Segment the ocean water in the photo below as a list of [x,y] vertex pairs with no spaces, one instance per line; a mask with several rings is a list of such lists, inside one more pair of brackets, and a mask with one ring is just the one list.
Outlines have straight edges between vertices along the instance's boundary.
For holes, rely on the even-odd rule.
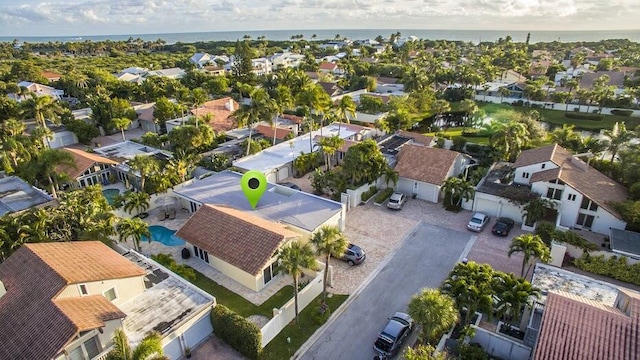
[[[524,31],[502,30],[460,30],[372,29],[343,29],[341,30],[275,30],[253,31],[204,32],[184,33],[138,34],[112,35],[103,35],[95,36],[79,34],[75,36],[10,37],[0,37],[0,42],[10,42],[14,40],[21,42],[54,42],[83,41],[87,40],[98,41],[110,40],[115,41],[126,40],[130,37],[151,41],[160,38],[170,44],[178,42],[189,43],[201,41],[235,41],[248,35],[253,39],[263,36],[270,40],[290,40],[293,35],[302,34],[306,40],[325,40],[334,39],[337,35],[355,40],[373,38],[381,35],[388,38],[391,33],[400,32],[402,37],[413,35],[421,39],[436,40],[461,41],[476,43],[483,41],[495,41],[510,35],[515,42],[524,42],[529,32],[531,36],[530,43],[559,41],[564,42],[587,41],[596,41],[610,39],[628,39],[635,42],[640,42],[640,30],[598,31]],[[316,37],[312,38],[315,33]]]

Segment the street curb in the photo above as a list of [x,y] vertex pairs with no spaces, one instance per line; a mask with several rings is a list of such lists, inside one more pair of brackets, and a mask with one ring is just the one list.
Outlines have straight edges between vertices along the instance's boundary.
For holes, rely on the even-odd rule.
[[415,234],[417,229],[425,222],[421,220],[416,224],[408,234],[404,236],[402,240],[395,245],[387,255],[379,264],[376,268],[352,294],[348,298],[345,302],[341,304],[325,323],[319,328],[313,334],[294,354],[290,359],[297,359],[304,355],[317,341],[319,338],[326,330],[347,308],[360,294],[366,287],[388,263],[406,240],[410,237]]
[[463,261],[467,257],[475,243],[478,237],[477,235],[473,235],[475,236],[471,236],[471,238],[463,250],[457,262],[459,263]]

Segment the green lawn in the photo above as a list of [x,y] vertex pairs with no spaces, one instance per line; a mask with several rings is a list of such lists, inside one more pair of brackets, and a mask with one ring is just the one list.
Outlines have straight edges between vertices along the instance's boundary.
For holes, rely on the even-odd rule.
[[[555,110],[547,109],[515,107],[507,104],[479,103],[479,108],[485,111],[488,116],[500,109],[531,110],[537,110],[543,117],[546,122],[560,126],[564,124],[573,125],[578,129],[590,130],[611,129],[616,122],[625,122],[627,128],[634,128],[638,125],[640,125],[640,118],[636,117],[630,117],[614,115],[602,115],[603,119],[599,120],[569,119],[565,116],[564,107],[560,110]],[[569,109],[571,110],[573,106],[569,105]]]
[[[267,360],[278,360],[290,358],[302,345],[320,326],[315,323],[311,317],[312,311],[317,311],[320,300],[322,295],[319,295],[316,299],[299,314],[299,323],[297,326],[293,321],[282,330],[263,350],[262,359]],[[327,303],[332,313],[349,297],[346,295],[334,295],[330,298],[327,298]],[[288,337],[291,343],[287,342]]]
[[261,305],[257,306],[237,294],[218,284],[214,281],[199,272],[194,270],[196,274],[196,278],[192,283],[216,298],[217,303],[221,304],[242,316],[247,317],[251,315],[263,315],[269,318],[273,317],[272,308],[280,308],[293,297],[293,287],[289,285],[284,287]]
[[[469,142],[470,142],[482,145],[489,145],[489,137],[485,136],[476,136],[474,137],[463,137]],[[448,128],[444,133],[447,137],[452,138],[462,135],[463,128],[461,127]],[[423,135],[431,136],[435,136],[436,132],[427,132]]]

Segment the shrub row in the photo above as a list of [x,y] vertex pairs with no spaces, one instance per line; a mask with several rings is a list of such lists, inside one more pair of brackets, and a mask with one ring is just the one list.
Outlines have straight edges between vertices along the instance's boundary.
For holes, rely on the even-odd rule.
[[593,120],[598,121],[603,119],[603,115],[597,114],[575,113],[565,112],[565,117],[572,119]]
[[619,257],[615,256],[605,259],[604,255],[592,256],[589,253],[585,252],[581,258],[575,260],[574,262],[577,267],[583,270],[602,275],[608,276],[615,279],[633,284],[640,285],[640,262],[629,266],[627,263],[627,258],[623,256]]
[[595,251],[599,249],[597,245],[587,240],[577,233],[569,230],[565,231],[556,230],[554,225],[552,223],[545,221],[540,221],[536,227],[535,234],[539,236],[547,246],[550,246],[552,240],[562,243],[570,244],[579,248],[585,251]]
[[381,204],[382,203],[393,194],[394,190],[393,188],[386,188],[386,189],[379,193],[374,199],[375,203]]
[[377,192],[377,188],[375,186],[371,186],[368,190],[362,193],[361,198],[362,202],[365,202],[373,196]]
[[633,110],[626,110],[618,109],[614,109],[610,112],[614,115],[623,116],[630,116],[633,114]]
[[262,345],[261,331],[256,325],[222,305],[218,305],[212,309],[211,316],[211,322],[215,333],[218,337],[236,350],[250,359],[259,359],[262,352]]

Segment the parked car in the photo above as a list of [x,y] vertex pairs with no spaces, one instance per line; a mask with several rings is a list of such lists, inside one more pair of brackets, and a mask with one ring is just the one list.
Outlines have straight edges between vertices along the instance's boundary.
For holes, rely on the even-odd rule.
[[392,194],[387,203],[387,208],[392,209],[400,210],[406,201],[406,195],[402,193],[396,192]]
[[504,217],[499,217],[496,221],[492,229],[492,233],[495,235],[504,237],[508,236],[509,232],[513,229],[515,223],[512,219]]
[[488,223],[490,219],[490,217],[485,214],[481,213],[477,212],[479,213],[475,213],[469,222],[467,226],[468,229],[472,231],[479,232],[480,232],[485,228]]
[[399,351],[405,338],[410,334],[414,324],[412,319],[408,314],[401,312],[396,312],[389,320],[382,332],[380,332],[373,346],[375,352],[383,358],[395,356]]
[[343,255],[340,259],[347,262],[350,266],[357,265],[361,264],[366,258],[366,254],[364,250],[358,246],[353,244],[349,244]]
[[295,190],[302,191],[302,189],[297,185],[291,182],[282,182],[284,183],[279,183],[279,185],[285,186]]

